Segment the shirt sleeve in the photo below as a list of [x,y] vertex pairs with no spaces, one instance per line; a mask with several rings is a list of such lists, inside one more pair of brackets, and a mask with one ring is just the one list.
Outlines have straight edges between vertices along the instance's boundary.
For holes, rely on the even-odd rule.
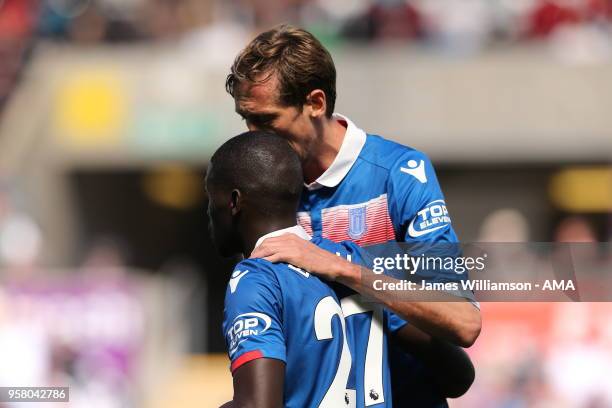
[[286,347],[282,321],[282,295],[281,288],[271,268],[259,261],[253,260],[246,260],[238,264],[234,270],[229,281],[225,299],[223,331],[230,360],[232,374],[245,363],[260,358],[273,358],[286,362]]
[[433,167],[428,157],[423,153],[413,150],[408,150],[391,168],[388,182],[389,204],[389,211],[399,241],[410,242],[457,242],[458,240],[452,227],[449,213]]
[[[445,265],[427,269],[421,268],[415,272],[418,277],[429,282],[460,282],[467,279],[467,274],[457,268],[453,269],[447,265],[458,265],[447,261],[449,257],[455,259],[462,256],[462,251],[456,235],[453,229],[449,212],[432,164],[428,157],[421,152],[411,149],[407,149],[390,169],[390,173],[388,181],[389,211],[396,233],[397,239],[402,247],[410,251],[413,256],[426,256],[432,258],[439,258],[445,262],[434,262],[435,265]],[[467,298],[473,302],[473,294],[469,291],[459,290],[455,295]]]

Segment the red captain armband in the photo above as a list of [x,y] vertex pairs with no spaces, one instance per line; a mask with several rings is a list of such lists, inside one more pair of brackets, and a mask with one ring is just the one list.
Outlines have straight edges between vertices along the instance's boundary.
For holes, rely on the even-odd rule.
[[264,357],[260,350],[253,350],[255,351],[250,351],[243,354],[234,361],[231,365],[230,369],[233,374],[240,367],[250,361],[260,358]]

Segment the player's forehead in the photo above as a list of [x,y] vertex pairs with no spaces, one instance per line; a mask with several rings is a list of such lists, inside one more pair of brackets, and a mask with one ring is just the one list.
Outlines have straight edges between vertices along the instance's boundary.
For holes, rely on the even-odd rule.
[[279,98],[278,81],[273,76],[262,82],[250,82],[244,81],[238,85],[235,100],[235,108],[237,113],[270,113],[278,111],[281,107],[279,104]]

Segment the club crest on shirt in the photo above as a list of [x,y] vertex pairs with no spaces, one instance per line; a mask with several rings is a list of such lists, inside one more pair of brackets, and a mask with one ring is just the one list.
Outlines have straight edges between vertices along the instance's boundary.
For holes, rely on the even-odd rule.
[[348,211],[348,234],[350,238],[354,239],[358,239],[362,237],[367,231],[366,216],[366,206],[351,208]]

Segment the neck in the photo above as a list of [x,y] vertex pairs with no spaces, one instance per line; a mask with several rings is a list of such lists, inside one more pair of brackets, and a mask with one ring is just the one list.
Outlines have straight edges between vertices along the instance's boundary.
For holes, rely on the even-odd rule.
[[346,131],[345,127],[332,117],[325,120],[318,130],[318,136],[306,161],[302,164],[305,183],[311,183],[323,174],[331,165],[338,154],[343,142]]
[[252,252],[259,238],[269,233],[294,226],[296,225],[296,220],[295,213],[290,214],[272,219],[267,219],[260,214],[258,214],[255,222],[247,223],[244,229],[241,233],[243,245],[242,253],[245,258],[248,258]]

